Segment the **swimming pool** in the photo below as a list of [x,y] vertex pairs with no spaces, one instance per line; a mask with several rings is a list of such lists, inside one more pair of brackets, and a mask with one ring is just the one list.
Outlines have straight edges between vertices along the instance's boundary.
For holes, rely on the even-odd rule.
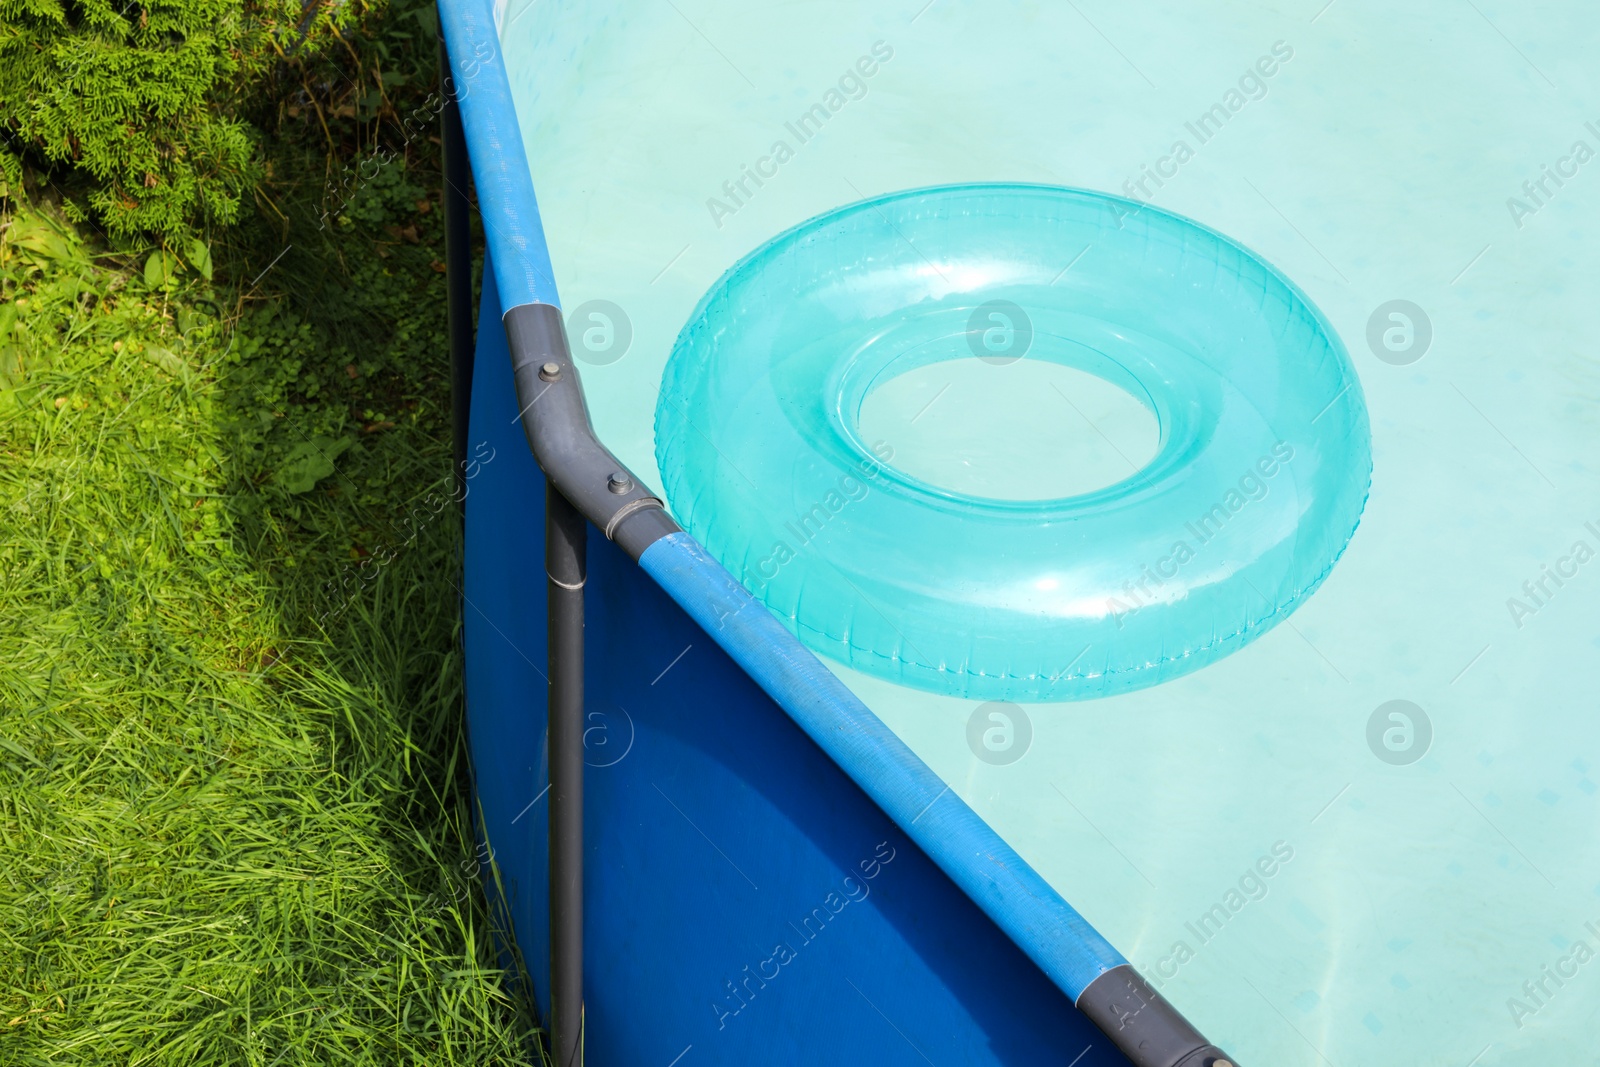
[[[755,1034],[806,1034],[835,1020],[838,1052],[875,1048],[895,1062],[1026,1062],[1027,1043],[941,1050],[896,1033],[895,982],[816,937],[753,992],[727,1000],[721,981],[764,971],[774,934],[833,894],[820,859],[760,873],[763,823],[739,817],[760,798],[842,870],[878,863],[837,922],[879,907],[913,958],[939,954],[911,931],[919,908],[955,908],[929,881],[959,861],[939,848],[973,829],[941,806],[957,797],[1211,1039],[1247,1064],[1592,1063],[1599,1040],[1600,852],[1595,834],[1600,497],[1593,461],[1600,371],[1593,348],[1600,115],[1590,56],[1597,32],[1580,5],[1331,4],[1069,5],[637,3],[596,14],[510,0],[485,36],[479,4],[446,3],[446,23],[494,265],[484,309],[498,309],[505,278],[559,294],[597,436],[658,496],[656,415],[669,353],[700,300],[728,268],[784,230],[840,206],[905,189],[1001,180],[1096,190],[1179,213],[1241,242],[1294,281],[1344,339],[1370,414],[1373,477],[1360,528],[1322,587],[1279,626],[1206,668],[1132,693],[998,709],[818,661],[938,778],[950,797],[892,812],[896,860],[884,867],[854,799],[829,798],[828,772],[785,746],[809,743],[750,712],[755,680],[785,708],[799,698],[762,670],[763,639],[718,661],[714,611],[696,635],[671,574],[648,575],[598,541],[591,548],[589,655],[591,891],[627,899],[626,868],[701,871],[692,887],[661,887],[673,910],[589,911],[590,950],[633,956],[591,960],[589,1050],[598,1062],[723,1062],[765,1047]],[[469,709],[486,832],[512,882],[518,936],[531,961],[542,953],[544,617],[538,474],[522,443],[503,332],[493,313],[482,316],[471,437],[503,455],[470,481],[467,594]],[[880,397],[871,426],[925,477],[1037,492],[1040,477],[1082,490],[1124,476],[1150,454],[1150,427],[1138,408],[1061,370],[973,359]],[[507,80],[542,218],[490,212],[523,159],[473,123],[495,73]],[[991,1035],[1050,1005],[1030,978],[1010,997],[950,986],[948,1006]],[[883,770],[870,739],[843,760],[855,782]],[[1069,247],[1062,271],[1094,271],[1094,251]],[[702,920],[745,954],[690,933]],[[1043,969],[1027,932],[1001,927]],[[683,808],[702,787],[726,803]]]

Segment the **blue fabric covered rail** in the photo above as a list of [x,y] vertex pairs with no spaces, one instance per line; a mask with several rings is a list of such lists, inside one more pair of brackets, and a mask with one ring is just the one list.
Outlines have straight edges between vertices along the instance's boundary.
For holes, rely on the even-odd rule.
[[442,26],[448,46],[453,82],[467,136],[479,208],[504,310],[532,302],[560,305],[551,263],[490,1],[439,4]]

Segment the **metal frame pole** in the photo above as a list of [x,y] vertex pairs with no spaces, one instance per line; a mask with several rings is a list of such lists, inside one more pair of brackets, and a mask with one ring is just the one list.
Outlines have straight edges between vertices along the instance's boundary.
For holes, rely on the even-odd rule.
[[586,520],[552,483],[546,483],[546,566],[548,582],[548,652],[549,686],[548,724],[551,981],[551,1052],[556,1067],[581,1067],[583,1060],[583,864],[584,860],[583,819],[584,584],[586,577]]

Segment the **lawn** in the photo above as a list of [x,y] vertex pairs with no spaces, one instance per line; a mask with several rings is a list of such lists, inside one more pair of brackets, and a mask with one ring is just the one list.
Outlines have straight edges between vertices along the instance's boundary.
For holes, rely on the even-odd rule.
[[[0,1064],[506,1064],[534,1062],[534,1035],[522,980],[501,967],[479,877],[463,726],[457,576],[460,533],[452,482],[437,149],[420,137],[325,219],[288,173],[309,158],[319,180],[338,131],[313,150],[306,136],[269,151],[269,178],[250,224],[163,250],[105,238],[90,219],[68,222],[60,187],[42,174],[0,206]],[[324,134],[309,105],[299,126]]]

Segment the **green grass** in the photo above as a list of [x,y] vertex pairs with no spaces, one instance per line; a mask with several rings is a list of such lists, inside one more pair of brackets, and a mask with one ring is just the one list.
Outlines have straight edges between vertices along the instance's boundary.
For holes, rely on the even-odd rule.
[[[0,1064],[504,1064],[532,1062],[533,1035],[519,982],[499,970],[474,861],[454,578],[459,536],[451,488],[439,212],[429,179],[396,162],[363,190],[349,220],[318,240],[304,238],[256,283],[269,252],[218,244],[215,284],[189,271],[172,280],[59,220],[43,183],[32,207],[0,201],[0,302]],[[238,257],[238,281],[220,265]]]

